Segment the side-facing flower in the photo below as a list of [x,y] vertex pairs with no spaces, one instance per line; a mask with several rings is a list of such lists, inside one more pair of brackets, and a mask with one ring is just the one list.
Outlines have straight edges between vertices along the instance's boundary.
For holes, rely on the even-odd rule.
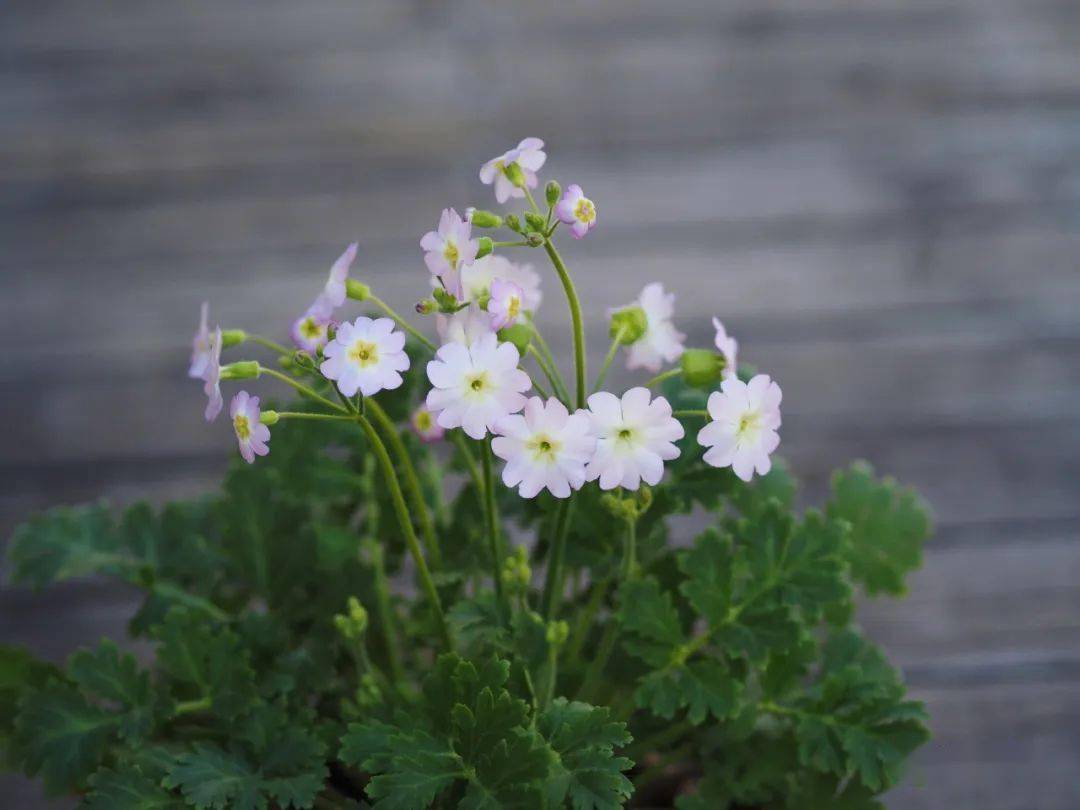
[[575,238],[581,239],[595,226],[597,215],[596,207],[592,200],[584,196],[582,189],[579,185],[573,184],[567,188],[562,197],[555,207],[555,214],[561,222],[570,226],[570,230]]
[[358,248],[358,243],[350,243],[343,253],[333,264],[323,291],[313,305],[313,308],[322,308],[327,310],[327,316],[334,309],[343,305],[347,296],[346,284],[350,268],[356,256]]
[[712,322],[716,331],[715,338],[715,345],[718,351],[724,356],[725,365],[722,375],[725,379],[737,376],[737,356],[738,344],[736,339],[728,334],[719,318],[713,317]]
[[413,413],[410,420],[413,429],[421,440],[426,443],[436,442],[442,439],[445,431],[436,421],[435,415],[422,403]]
[[531,189],[537,187],[538,181],[536,174],[546,161],[546,154],[543,150],[544,143],[541,139],[530,137],[521,141],[517,147],[485,163],[481,168],[479,173],[480,181],[486,185],[494,185],[496,200],[501,204],[513,197],[518,198],[524,197],[524,190],[515,184],[507,174],[507,169],[515,172],[514,166],[520,171],[524,184]]
[[437,314],[435,320],[437,334],[443,344],[452,342],[468,345],[475,342],[485,335],[494,333],[491,316],[474,303],[457,311],[451,315]]
[[498,279],[516,284],[522,290],[522,308],[527,312],[535,312],[543,298],[540,288],[540,275],[528,264],[519,264],[511,261],[502,255],[490,254],[463,268],[461,274],[461,292],[464,301],[481,301],[490,295],[493,282]]
[[521,357],[517,349],[512,343],[499,343],[494,333],[488,333],[469,345],[452,342],[443,345],[427,366],[428,377],[434,387],[426,398],[427,407],[436,414],[438,424],[447,429],[461,427],[472,438],[480,440],[504,417],[519,411],[524,407],[526,398],[523,393],[533,385],[528,375],[517,367]]
[[523,310],[523,291],[516,283],[496,278],[492,284],[488,308],[488,312],[492,319],[492,325],[496,330],[500,330],[516,323]]
[[399,388],[403,381],[401,373],[409,368],[410,361],[404,349],[406,339],[403,332],[395,331],[395,323],[389,318],[373,319],[359,316],[353,323],[342,323],[337,329],[334,340],[330,341],[324,349],[325,360],[319,368],[327,379],[334,380],[343,396],[351,397],[359,391],[365,396],[371,396],[382,390]]
[[218,327],[211,333],[205,368],[202,374],[202,378],[204,382],[204,392],[208,399],[204,414],[206,421],[210,422],[215,420],[223,407],[223,399],[220,388],[221,365],[220,361],[222,346],[222,330]]
[[241,456],[250,464],[254,462],[256,456],[265,456],[270,452],[267,443],[270,439],[270,428],[260,422],[261,411],[259,404],[259,397],[250,395],[242,390],[233,397],[230,404],[230,414],[237,439]]
[[677,330],[671,320],[674,310],[674,293],[665,293],[661,282],[652,282],[645,287],[639,297],[637,304],[645,313],[647,325],[644,335],[628,347],[627,366],[630,370],[642,368],[654,373],[658,372],[665,362],[674,362],[682,355],[685,335]]
[[747,384],[734,377],[726,379],[721,383],[721,391],[710,394],[707,406],[712,421],[700,430],[697,437],[698,443],[707,448],[704,459],[709,465],[720,468],[731,466],[735,474],[744,481],[750,481],[755,472],[764,476],[771,468],[770,455],[781,442],[777,431],[781,424],[780,405],[782,394],[780,387],[766,374],[758,374]]
[[570,414],[565,406],[554,397],[544,401],[535,395],[526,402],[523,414],[511,415],[499,420],[494,431],[499,434],[492,441],[492,452],[507,463],[501,478],[509,488],[516,487],[523,498],[533,498],[546,487],[557,498],[568,498],[572,490],[580,489],[586,479],[585,467],[596,447],[596,438],[592,435],[589,416],[584,410]]
[[671,406],[664,397],[652,398],[648,388],[636,387],[625,392],[621,399],[608,392],[598,392],[588,397],[588,409],[593,432],[597,439],[596,450],[586,469],[587,480],[599,480],[600,489],[611,490],[618,486],[636,491],[642,481],[651,486],[659,482],[663,474],[664,462],[678,457],[681,451],[673,444],[684,436],[684,428],[672,415]]
[[192,352],[189,370],[189,377],[193,379],[202,378],[208,365],[210,357],[211,340],[212,336],[208,326],[208,320],[209,306],[208,302],[202,302],[200,310],[200,322],[192,342]]
[[460,295],[459,274],[462,268],[475,260],[479,245],[479,241],[471,237],[471,224],[460,216],[453,207],[442,211],[437,229],[429,232],[422,237],[420,244],[425,253],[425,263],[433,276],[441,280],[446,289],[453,295]]
[[290,336],[295,346],[304,351],[314,354],[326,344],[328,336],[328,330],[331,319],[330,312],[320,299],[313,303],[303,315],[294,322],[290,330]]

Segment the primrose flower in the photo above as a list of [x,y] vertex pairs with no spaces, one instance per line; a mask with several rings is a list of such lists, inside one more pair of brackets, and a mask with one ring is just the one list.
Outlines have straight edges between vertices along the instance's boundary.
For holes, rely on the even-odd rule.
[[697,437],[698,443],[707,448],[704,459],[709,465],[720,468],[730,466],[738,477],[744,481],[750,481],[755,472],[764,476],[771,468],[770,455],[781,442],[777,430],[781,426],[780,405],[782,394],[781,389],[767,374],[757,374],[747,384],[733,376],[721,382],[721,391],[712,393],[708,399],[707,408],[712,421],[700,430]]
[[442,440],[445,430],[435,421],[435,415],[422,403],[413,413],[410,419],[411,425],[422,442],[429,443]]
[[676,459],[680,453],[674,442],[684,437],[684,428],[672,415],[671,406],[663,396],[652,399],[648,388],[636,387],[629,390],[620,398],[608,392],[598,392],[588,398],[588,408],[593,432],[597,439],[596,451],[586,468],[587,481],[599,480],[600,489],[611,490],[618,486],[636,491],[642,481],[651,486],[657,484],[663,476],[664,461]]
[[655,282],[647,285],[640,295],[636,305],[640,307],[646,316],[646,330],[640,339],[628,347],[627,367],[632,370],[642,368],[654,373],[658,372],[665,362],[673,362],[682,355],[685,336],[675,328],[671,320],[674,309],[674,293],[664,293],[662,283]]
[[290,336],[296,347],[304,351],[314,354],[326,344],[328,337],[328,329],[331,321],[330,313],[321,300],[317,300],[304,314],[294,322],[290,330]]
[[435,317],[436,330],[442,343],[458,343],[468,345],[475,342],[485,335],[494,333],[494,329],[491,316],[476,304],[472,304],[450,315],[439,313]]
[[521,141],[517,147],[485,163],[480,169],[479,176],[482,183],[486,185],[494,184],[495,199],[500,203],[504,203],[511,198],[524,198],[524,190],[515,184],[506,173],[509,168],[511,172],[519,170],[525,185],[531,189],[537,187],[538,181],[536,174],[546,161],[546,155],[543,151],[544,143],[541,139],[529,137]]
[[495,279],[491,287],[491,296],[488,303],[488,312],[492,320],[492,325],[497,331],[516,323],[523,310],[523,291],[517,284],[501,279]]
[[209,306],[208,302],[202,302],[200,310],[200,322],[192,342],[192,352],[189,370],[189,378],[198,379],[202,377],[210,361],[211,335],[208,326],[208,318]]
[[573,236],[578,239],[582,238],[595,226],[597,214],[596,207],[592,200],[584,196],[582,189],[579,185],[573,184],[567,188],[562,197],[555,207],[555,214],[562,223],[569,225]]
[[202,373],[202,378],[204,382],[204,392],[208,399],[204,415],[207,422],[215,421],[223,406],[223,399],[220,388],[220,378],[221,368],[220,361],[222,346],[222,333],[219,326],[210,336],[205,368]]
[[405,334],[396,330],[394,322],[388,318],[373,319],[359,316],[353,323],[342,323],[337,329],[334,340],[330,341],[324,349],[325,360],[319,368],[326,378],[337,382],[337,387],[344,396],[351,397],[360,391],[363,396],[371,396],[383,389],[397,389],[404,382],[401,373],[409,368],[410,360],[404,350]]
[[725,365],[722,375],[724,379],[737,376],[737,351],[738,345],[736,339],[728,335],[721,321],[714,317],[711,321],[716,331],[715,338],[716,349],[725,357]]
[[499,343],[494,333],[488,333],[469,345],[453,342],[444,344],[427,366],[428,377],[434,387],[427,396],[426,405],[437,417],[438,424],[447,429],[460,427],[472,438],[479,440],[492,430],[499,420],[522,409],[526,399],[523,393],[532,386],[529,376],[517,367],[520,359],[519,350],[511,343]]
[[261,411],[259,405],[259,397],[254,397],[242,390],[233,397],[230,404],[230,414],[242,457],[249,464],[253,463],[256,456],[265,456],[270,452],[267,443],[270,439],[270,429],[260,421]]
[[327,316],[334,309],[343,305],[347,296],[346,284],[349,272],[358,250],[358,243],[351,243],[337,260],[333,264],[323,291],[313,304],[313,308],[321,308],[327,310]]
[[460,276],[463,299],[467,301],[479,301],[490,295],[493,282],[498,279],[516,284],[522,290],[522,308],[528,312],[535,312],[543,298],[540,289],[540,275],[528,264],[518,264],[499,254],[489,254],[463,268]]
[[596,442],[587,413],[580,410],[572,414],[554,397],[544,401],[535,395],[526,402],[523,414],[515,414],[499,420],[491,447],[494,454],[507,462],[502,475],[504,485],[517,488],[523,498],[533,498],[546,487],[557,498],[568,498],[572,490],[579,490],[586,480],[586,465],[595,450]]
[[471,237],[471,224],[460,216],[453,207],[442,211],[437,230],[429,232],[422,237],[420,244],[425,253],[425,263],[433,276],[441,280],[446,290],[455,296],[460,293],[459,273],[462,268],[475,260],[480,241]]

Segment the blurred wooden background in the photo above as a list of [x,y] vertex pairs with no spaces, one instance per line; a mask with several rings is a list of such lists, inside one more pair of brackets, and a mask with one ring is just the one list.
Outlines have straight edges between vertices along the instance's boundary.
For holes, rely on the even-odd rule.
[[[530,134],[547,139],[551,155],[545,176],[581,183],[600,208],[600,225],[589,239],[566,247],[592,321],[590,353],[595,365],[605,348],[600,315],[657,277],[679,294],[679,324],[699,345],[712,337],[708,317],[718,313],[740,339],[744,358],[773,373],[785,390],[782,450],[804,481],[807,500],[821,498],[831,469],[857,455],[920,489],[935,508],[939,530],[907,603],[871,603],[863,618],[931,708],[935,736],[890,807],[1070,810],[1080,801],[1080,492],[1080,5],[1070,0],[711,0],[506,4],[492,2],[205,0],[199,2],[16,0],[0,9],[0,246],[0,537],[35,509],[103,496],[117,502],[189,495],[213,487],[235,447],[226,424],[204,425],[201,392],[185,375],[189,337],[204,297],[222,325],[281,335],[347,241],[361,240],[360,273],[394,304],[407,308],[427,280],[417,243],[445,205],[493,204],[475,176],[481,162]],[[1,637],[58,658],[105,633],[121,633],[132,595],[93,581],[38,595],[7,587],[0,592]],[[566,308],[551,280],[540,320],[566,351]],[[0,783],[5,807],[38,807],[37,789],[10,779]]]

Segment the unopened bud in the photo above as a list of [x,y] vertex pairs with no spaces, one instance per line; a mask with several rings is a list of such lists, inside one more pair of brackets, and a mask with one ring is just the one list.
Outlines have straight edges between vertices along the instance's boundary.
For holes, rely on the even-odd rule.
[[515,214],[508,214],[504,219],[504,224],[512,231],[520,233],[522,230],[519,217]]
[[478,238],[478,249],[475,257],[478,259],[490,254],[493,252],[493,241],[487,236]]
[[246,341],[248,337],[247,333],[243,330],[239,329],[222,330],[222,348],[228,348],[240,344]]
[[369,286],[355,279],[346,279],[346,291],[347,297],[359,301],[367,301],[371,296],[371,290]]
[[569,634],[569,628],[567,622],[563,621],[555,621],[548,624],[546,630],[546,640],[549,645],[557,648],[562,646],[567,641]]
[[551,207],[555,206],[561,195],[561,185],[556,181],[552,180],[547,183],[545,189],[545,193],[547,204]]
[[438,307],[439,311],[450,315],[459,309],[459,303],[455,297],[441,287],[438,287],[433,290],[433,297]]
[[541,232],[545,230],[546,222],[544,218],[538,214],[532,211],[527,211],[524,215],[526,223],[531,230]]
[[523,546],[518,546],[513,554],[505,560],[502,573],[503,584],[509,590],[516,593],[523,591],[529,586],[532,576],[532,572],[528,563],[527,552]]
[[703,349],[695,349],[691,348],[684,351],[681,357],[681,366],[683,377],[687,384],[700,388],[711,388],[720,378],[726,364],[724,356],[714,351]]
[[524,356],[531,341],[532,335],[532,331],[527,325],[519,323],[505,328],[498,332],[498,339],[503,342],[510,342],[516,347],[521,355]]
[[369,619],[367,611],[355,597],[349,597],[345,613],[334,615],[334,623],[339,632],[347,639],[353,641],[360,639],[366,631]]
[[618,340],[621,345],[630,345],[641,339],[644,335],[648,327],[647,317],[643,309],[639,306],[631,306],[615,311],[611,316],[609,334],[613,340]]
[[529,232],[525,238],[530,247],[539,247],[543,245],[545,240],[543,235],[537,232]]
[[512,184],[519,188],[524,188],[526,184],[526,178],[523,171],[517,163],[511,163],[503,167],[503,173]]
[[437,309],[437,305],[435,301],[431,299],[425,299],[415,304],[415,311],[421,315],[429,315]]
[[273,410],[262,410],[260,414],[260,423],[267,426],[271,426],[276,425],[280,418],[278,412]]
[[503,222],[503,218],[489,211],[483,210],[473,210],[470,220],[471,224],[477,227],[484,228],[498,228],[502,226]]
[[256,361],[240,361],[220,367],[220,380],[230,380],[253,379],[258,378],[260,373],[260,364]]

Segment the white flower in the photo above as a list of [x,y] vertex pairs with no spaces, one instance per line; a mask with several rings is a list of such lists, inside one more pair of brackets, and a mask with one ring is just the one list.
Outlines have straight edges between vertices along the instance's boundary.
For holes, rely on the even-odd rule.
[[540,275],[528,264],[517,264],[498,254],[490,254],[463,268],[460,276],[463,301],[478,301],[491,294],[491,286],[497,278],[517,285],[522,291],[522,307],[527,312],[535,312],[539,306],[542,298],[540,287]]
[[204,414],[206,421],[210,422],[215,420],[223,407],[223,399],[220,388],[220,382],[221,368],[220,361],[222,346],[222,332],[219,326],[210,336],[206,362],[202,375],[204,383],[204,392],[208,399]]
[[442,346],[427,366],[427,374],[433,386],[426,399],[427,408],[437,415],[437,423],[447,429],[462,427],[470,437],[479,440],[501,419],[522,409],[526,399],[522,392],[527,391],[532,385],[527,373],[517,368],[521,355],[512,343],[499,344],[495,333],[488,333],[469,345],[452,342]]
[[358,248],[358,243],[350,243],[343,253],[333,264],[323,291],[311,308],[325,310],[327,315],[335,309],[343,305],[347,296],[346,284],[351,266],[356,256]]
[[738,345],[736,339],[728,335],[721,321],[714,317],[711,321],[716,331],[715,338],[716,349],[724,356],[726,362],[722,375],[724,379],[737,376],[737,351]]
[[557,498],[568,498],[572,490],[580,489],[586,480],[585,467],[595,449],[596,443],[587,413],[580,410],[571,415],[563,404],[553,397],[545,403],[540,397],[531,397],[525,405],[523,415],[512,415],[499,420],[495,430],[499,435],[492,440],[492,452],[507,463],[501,477],[507,487],[518,487],[519,494],[525,498],[533,498],[546,487]]
[[511,282],[496,278],[491,287],[491,294],[488,304],[488,312],[492,319],[492,326],[498,331],[516,323],[523,310],[523,292],[519,286]]
[[663,462],[677,458],[681,451],[673,444],[684,436],[684,428],[672,415],[671,406],[664,397],[652,398],[648,388],[636,387],[626,392],[621,399],[608,392],[598,392],[587,398],[593,433],[597,438],[596,452],[586,468],[587,481],[599,479],[601,489],[609,490],[619,486],[636,491],[642,481],[651,486],[659,482],[663,474]]
[[546,161],[546,154],[542,151],[545,143],[539,138],[526,138],[519,143],[517,147],[487,162],[481,167],[479,175],[481,181],[486,185],[494,184],[495,197],[499,203],[505,203],[509,198],[524,198],[524,191],[512,183],[505,173],[506,168],[515,165],[520,168],[526,186],[531,189],[537,187],[538,181],[536,174]]
[[211,333],[208,327],[208,302],[202,302],[200,313],[200,323],[192,341],[192,352],[189,370],[189,377],[195,379],[202,378],[210,362]]
[[267,443],[270,439],[270,429],[260,421],[261,411],[259,404],[259,397],[250,396],[247,391],[240,391],[233,398],[230,405],[230,412],[241,455],[248,464],[254,463],[255,456],[265,456],[270,452]]
[[326,344],[331,317],[327,304],[320,298],[299,318],[294,322],[290,330],[290,336],[295,346],[304,351],[315,354]]
[[425,253],[425,262],[433,277],[441,280],[447,291],[454,295],[459,295],[459,271],[473,261],[479,248],[479,240],[471,238],[471,224],[461,218],[454,208],[444,209],[441,215],[437,230],[426,233],[422,238],[420,244]]
[[450,315],[438,313],[435,320],[437,333],[442,343],[459,343],[467,345],[474,343],[485,335],[495,333],[491,317],[476,304],[472,304]]
[[709,448],[703,456],[706,463],[719,468],[730,466],[738,477],[745,481],[750,481],[755,472],[764,476],[771,468],[770,454],[776,449],[780,440],[777,431],[781,424],[780,405],[782,394],[780,387],[767,375],[759,374],[746,383],[734,377],[726,379],[721,383],[721,391],[710,394],[707,406],[712,421],[700,430],[697,437],[699,444]]
[[647,324],[645,334],[628,348],[627,366],[630,370],[643,368],[653,373],[657,373],[665,362],[674,362],[682,355],[685,336],[675,328],[671,320],[674,309],[674,293],[664,293],[662,283],[655,282],[645,286],[636,304],[645,312]]
[[567,189],[555,207],[555,214],[560,221],[569,226],[573,236],[578,239],[582,238],[595,226],[597,216],[596,207],[592,200],[584,196],[580,185],[572,184]]
[[404,350],[405,334],[394,329],[395,323],[389,318],[373,319],[361,316],[352,323],[343,323],[338,327],[335,337],[324,349],[325,360],[319,368],[327,379],[334,380],[343,395],[350,397],[359,391],[365,396],[371,396],[381,390],[398,388],[404,382],[400,373],[408,369],[411,362]]

